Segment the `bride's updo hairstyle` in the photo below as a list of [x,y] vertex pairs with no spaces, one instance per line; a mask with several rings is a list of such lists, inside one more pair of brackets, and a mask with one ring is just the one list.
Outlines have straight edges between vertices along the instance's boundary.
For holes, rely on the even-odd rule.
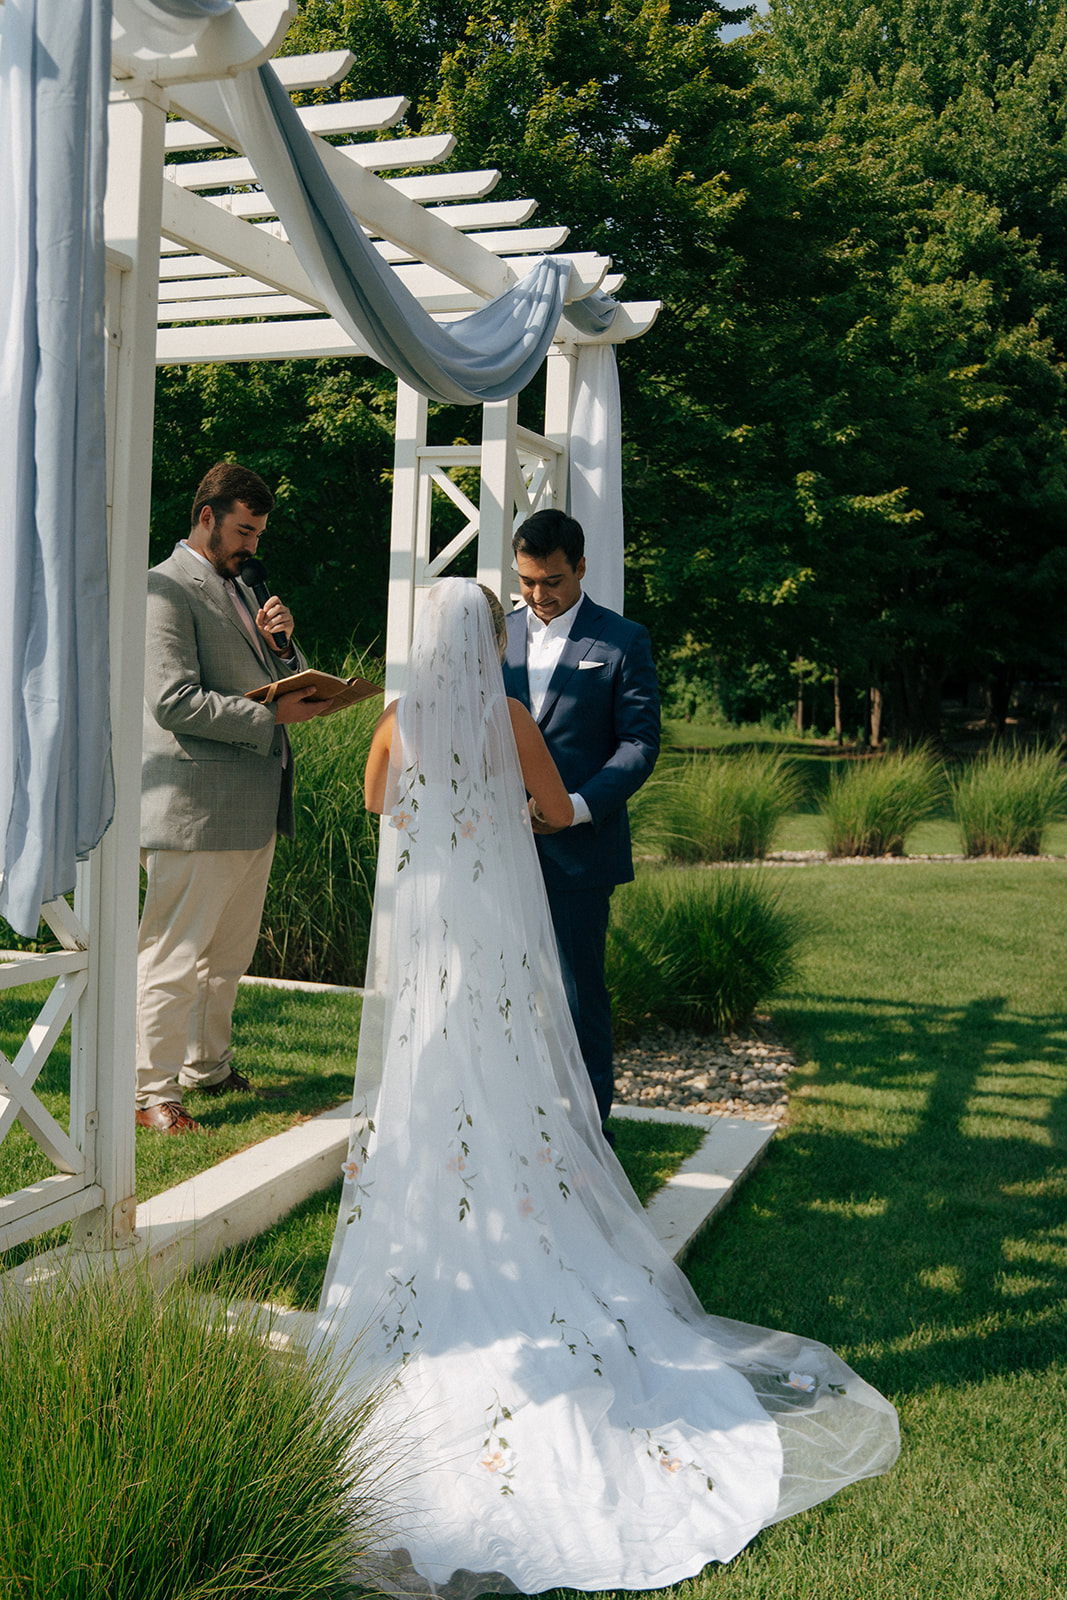
[[492,619],[498,643],[501,659],[505,653],[507,641],[505,612],[497,595],[487,585],[477,584],[486,599]]

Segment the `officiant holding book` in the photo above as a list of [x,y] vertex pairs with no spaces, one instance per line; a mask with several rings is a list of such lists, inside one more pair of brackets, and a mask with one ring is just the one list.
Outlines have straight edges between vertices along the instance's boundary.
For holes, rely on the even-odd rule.
[[252,1085],[232,1066],[231,1017],[239,980],[250,963],[257,940],[277,833],[294,835],[293,758],[285,724],[307,720],[329,708],[311,686],[260,704],[248,692],[307,668],[292,640],[293,617],[276,594],[259,599],[238,577],[257,549],[275,498],[259,475],[235,463],[218,463],[204,477],[194,498],[190,533],[148,576],[141,828],[141,856],[148,883],[138,936],[136,1124],[170,1134],[201,1131],[181,1103],[187,1087],[212,1095],[249,1091]]

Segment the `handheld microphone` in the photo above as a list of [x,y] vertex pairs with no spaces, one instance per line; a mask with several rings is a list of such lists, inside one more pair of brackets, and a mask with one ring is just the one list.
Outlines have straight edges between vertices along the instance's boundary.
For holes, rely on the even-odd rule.
[[[240,568],[239,575],[243,583],[250,588],[261,609],[272,595],[266,581],[266,571],[261,561],[254,557],[249,557]],[[284,653],[289,652],[289,640],[285,632],[274,632],[271,636],[276,646]]]

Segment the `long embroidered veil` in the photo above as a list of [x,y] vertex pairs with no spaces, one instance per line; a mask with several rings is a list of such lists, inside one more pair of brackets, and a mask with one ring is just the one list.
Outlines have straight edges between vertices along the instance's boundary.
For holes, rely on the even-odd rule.
[[898,1447],[894,1409],[821,1343],[708,1315],[656,1239],[604,1137],[568,1013],[488,606],[475,583],[448,578],[427,595],[393,732],[386,802],[388,843],[380,858],[345,1186],[320,1309],[321,1336],[361,1342],[365,1358],[394,1373],[397,1415],[425,1430],[401,1556],[391,1578],[385,1550],[375,1577],[387,1592],[435,1591],[462,1597],[505,1589],[657,1587],[729,1558],[760,1529],[891,1465]]

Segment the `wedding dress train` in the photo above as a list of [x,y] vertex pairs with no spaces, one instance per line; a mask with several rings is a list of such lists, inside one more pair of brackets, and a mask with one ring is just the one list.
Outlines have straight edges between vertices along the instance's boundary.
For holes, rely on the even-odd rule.
[[567,1011],[487,607],[476,585],[453,578],[431,590],[413,649],[409,690],[398,707],[386,808],[393,827],[381,856],[345,1187],[317,1325],[361,1378],[369,1371],[388,1374],[382,1425],[414,1443],[394,1526],[360,1572],[387,1592],[471,1596],[488,1591],[643,1589],[668,1585],[733,1556],[762,1528],[890,1466],[898,1450],[894,1409],[823,1344],[706,1314],[655,1238],[604,1137]]

